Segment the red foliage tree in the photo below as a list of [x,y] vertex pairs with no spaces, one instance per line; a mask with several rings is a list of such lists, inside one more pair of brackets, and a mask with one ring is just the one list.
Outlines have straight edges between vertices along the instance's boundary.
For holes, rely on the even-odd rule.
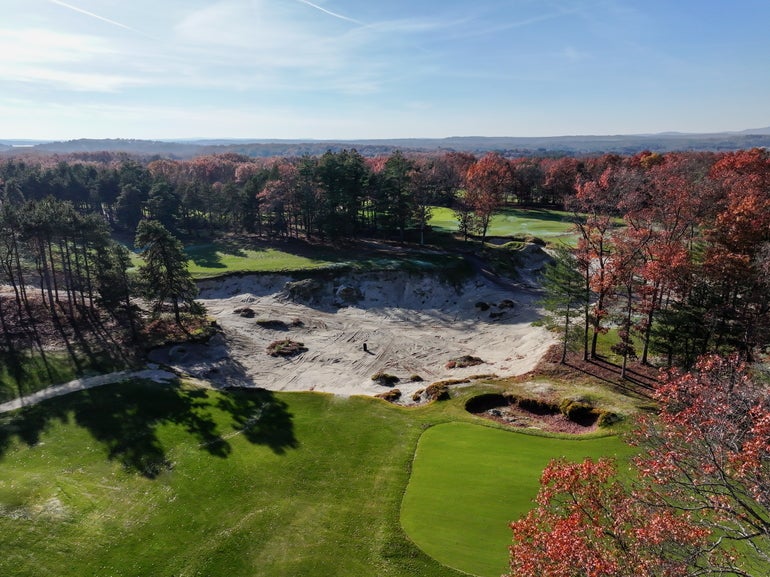
[[535,508],[525,517],[511,524],[514,540],[510,550],[511,577],[564,577],[724,575],[759,577],[770,573],[770,392],[766,386],[757,383],[736,356],[728,357],[704,356],[692,372],[669,374],[655,392],[661,407],[658,415],[644,417],[630,439],[641,449],[631,475],[618,475],[613,463],[605,460],[575,464],[555,460],[544,471]]
[[472,208],[479,222],[482,243],[484,242],[491,217],[501,206],[506,191],[511,188],[513,181],[513,174],[510,165],[507,160],[498,154],[489,153],[469,167],[465,177],[467,190],[466,201]]

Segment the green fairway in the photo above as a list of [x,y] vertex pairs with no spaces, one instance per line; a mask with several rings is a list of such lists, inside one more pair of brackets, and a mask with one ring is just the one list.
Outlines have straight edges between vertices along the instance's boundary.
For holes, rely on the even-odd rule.
[[186,575],[217,576],[364,576],[373,574],[443,576],[457,575],[421,552],[404,536],[397,517],[410,462],[422,425],[410,412],[370,399],[346,399],[318,394],[224,393],[191,388],[136,382],[90,390],[52,400],[12,415],[0,415],[0,550],[0,575],[32,577]]
[[616,437],[609,437],[578,440],[540,437],[465,423],[449,423],[436,426],[426,431],[420,440],[411,477],[402,506],[401,519],[406,532],[425,552],[445,564],[465,572],[486,577],[497,577],[507,569],[507,547],[512,536],[507,524],[529,510],[538,489],[539,476],[550,459],[560,457],[574,460],[612,455],[623,457],[630,455],[631,450]]
[[[570,212],[542,209],[529,209],[507,208],[493,215],[487,232],[487,236],[535,236],[552,243],[565,242],[572,245],[576,242],[576,236],[572,230],[574,215]],[[436,229],[452,232],[457,231],[458,223],[452,209],[443,207],[433,207],[430,226]]]
[[326,260],[325,255],[311,258],[271,248],[252,249],[246,248],[233,248],[223,244],[214,243],[187,247],[185,251],[189,258],[188,263],[188,269],[193,276],[211,276],[228,272],[276,272],[305,270],[328,267],[334,264],[334,260]]

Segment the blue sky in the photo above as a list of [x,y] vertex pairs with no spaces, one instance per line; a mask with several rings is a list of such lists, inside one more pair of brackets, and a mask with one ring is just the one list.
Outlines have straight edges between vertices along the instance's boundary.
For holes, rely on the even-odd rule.
[[704,132],[770,127],[770,2],[745,0],[497,0],[3,0],[0,9],[0,138],[64,139],[85,138],[190,138],[194,137],[335,139],[463,136],[528,136],[649,133],[665,131]]

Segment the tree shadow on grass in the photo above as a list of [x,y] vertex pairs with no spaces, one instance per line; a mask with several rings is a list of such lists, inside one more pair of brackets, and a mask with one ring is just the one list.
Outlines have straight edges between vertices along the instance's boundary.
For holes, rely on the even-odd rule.
[[208,268],[212,269],[223,268],[227,266],[223,263],[221,255],[218,251],[218,246],[214,244],[190,247],[185,248],[186,256],[198,266],[202,268]]
[[0,459],[17,441],[30,446],[37,445],[56,422],[67,423],[72,422],[88,430],[92,437],[105,448],[109,460],[120,462],[125,469],[151,479],[174,467],[159,435],[160,428],[170,425],[181,427],[202,450],[215,457],[226,458],[232,453],[232,446],[221,432],[214,414],[220,410],[230,414],[234,426],[249,442],[269,446],[277,455],[299,445],[294,436],[292,420],[285,403],[275,399],[271,392],[260,390],[228,390],[213,395],[204,390],[182,386],[178,381],[166,384],[138,380],[121,384],[96,388],[53,399],[0,416]]
[[232,416],[234,429],[241,432],[246,439],[255,444],[265,445],[269,447],[277,454],[285,454],[287,450],[296,448],[300,445],[294,435],[293,426],[287,404],[276,398],[273,393],[265,389],[257,388],[250,388],[228,387],[218,401],[218,407]]
[[198,266],[202,268],[227,268],[227,266],[223,261],[222,255],[235,256],[233,257],[248,258],[248,253],[243,249],[247,247],[255,251],[265,250],[264,247],[255,246],[254,247],[239,243],[233,240],[226,239],[209,244],[187,247],[185,251],[188,257]]

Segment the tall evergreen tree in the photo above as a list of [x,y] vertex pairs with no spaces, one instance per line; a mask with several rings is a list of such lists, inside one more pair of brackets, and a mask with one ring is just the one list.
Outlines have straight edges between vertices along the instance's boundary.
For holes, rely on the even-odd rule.
[[135,243],[146,263],[138,269],[139,281],[142,292],[153,304],[153,309],[156,314],[160,311],[164,303],[171,301],[176,322],[181,325],[181,305],[190,308],[197,293],[197,288],[186,266],[186,259],[181,242],[170,233],[159,221],[143,220],[138,225],[135,239]]
[[586,295],[584,278],[578,269],[577,260],[568,247],[563,245],[556,248],[553,261],[546,265],[543,276],[543,286],[545,293],[542,303],[548,314],[549,320],[558,327],[562,335],[562,351],[561,362],[565,363],[567,353],[576,336],[571,323],[572,318],[581,315],[581,311],[586,303]]

